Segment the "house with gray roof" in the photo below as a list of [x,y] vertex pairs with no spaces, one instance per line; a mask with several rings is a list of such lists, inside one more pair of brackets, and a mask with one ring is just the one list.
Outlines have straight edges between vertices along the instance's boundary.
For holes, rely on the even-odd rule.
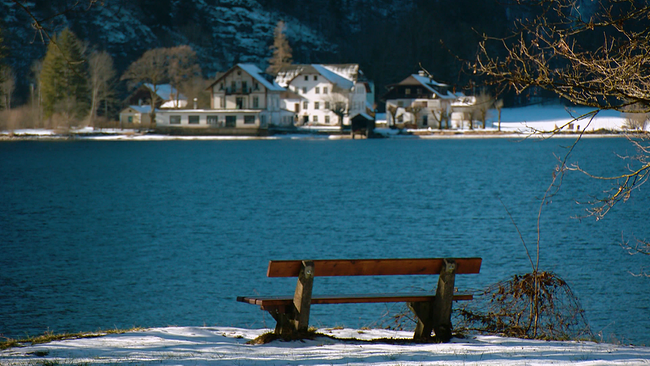
[[423,72],[410,75],[398,83],[388,86],[388,90],[381,98],[386,104],[386,122],[388,126],[394,126],[400,128],[417,128],[421,129],[432,128],[436,129],[458,127],[451,125],[454,107],[465,95],[461,93],[455,93],[449,85],[437,82]]

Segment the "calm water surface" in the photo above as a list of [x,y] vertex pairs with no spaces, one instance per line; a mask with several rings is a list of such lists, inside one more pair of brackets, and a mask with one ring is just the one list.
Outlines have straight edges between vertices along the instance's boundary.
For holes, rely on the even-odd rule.
[[[2,142],[0,150],[0,338],[40,334],[46,331],[71,332],[130,326],[209,325],[248,327],[274,326],[274,320],[256,307],[235,302],[236,295],[292,293],[295,279],[266,279],[268,259],[475,256],[484,258],[481,275],[458,276],[457,285],[462,289],[476,289],[530,270],[530,264],[516,230],[502,205],[506,205],[531,250],[537,238],[536,219],[541,197],[551,181],[553,168],[572,140],[562,139],[517,142],[505,139],[421,140],[298,140],[111,142]],[[648,264],[648,257],[630,256],[620,247],[621,239],[650,238],[650,202],[646,187],[626,204],[616,208],[603,220],[571,218],[583,214],[585,207],[577,204],[609,186],[572,173],[564,180],[561,192],[543,209],[541,224],[541,267],[565,278],[580,299],[594,333],[606,340],[650,345],[650,279],[632,276]],[[635,151],[624,138],[584,139],[571,159],[596,174],[620,174],[624,166],[615,154],[631,154]],[[435,278],[316,279],[315,292],[384,291],[435,287]],[[357,327],[375,324],[386,313],[386,305],[314,306],[310,323],[319,326],[343,325]]]

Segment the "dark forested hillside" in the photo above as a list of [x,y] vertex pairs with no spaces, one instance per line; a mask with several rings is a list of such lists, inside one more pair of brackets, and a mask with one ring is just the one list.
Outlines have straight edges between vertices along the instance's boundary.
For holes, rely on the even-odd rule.
[[29,2],[0,0],[0,24],[4,31],[9,57],[7,61],[16,72],[18,85],[16,99],[25,101],[32,78],[32,65],[43,58],[48,40],[32,28],[32,20],[19,3],[40,20],[51,34],[68,27],[92,49],[107,50],[114,58],[119,74],[147,49],[187,44],[197,52],[204,75],[209,78],[238,62],[251,62],[265,69],[269,57],[274,28],[278,20],[284,20],[287,25],[287,36],[293,50],[293,58],[295,63],[359,63],[367,76],[376,82],[378,95],[382,94],[384,86],[418,70],[419,62],[439,80],[460,87],[466,85],[467,78],[460,70],[460,64],[454,56],[470,57],[474,54],[479,34],[503,35],[510,23],[505,8],[494,0],[210,0],[183,1],[177,0],[110,0],[88,6],[88,0],[69,11],[64,12],[71,2],[36,0]]

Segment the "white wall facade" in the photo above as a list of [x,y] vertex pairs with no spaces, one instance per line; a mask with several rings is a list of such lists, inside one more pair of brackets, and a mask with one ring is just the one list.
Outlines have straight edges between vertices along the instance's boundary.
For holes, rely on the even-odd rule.
[[[255,123],[260,128],[264,128],[270,125],[281,126],[289,126],[293,124],[293,113],[283,109],[280,94],[285,90],[277,90],[269,89],[261,82],[241,68],[236,67],[222,78],[212,85],[211,107],[215,116],[224,116],[222,123],[226,124],[225,116],[238,116],[236,128],[250,128],[252,124],[244,121],[245,119],[250,122],[250,117],[244,118],[253,114],[260,115]],[[232,117],[229,117],[227,124],[232,126]],[[222,122],[221,118],[218,123]]]

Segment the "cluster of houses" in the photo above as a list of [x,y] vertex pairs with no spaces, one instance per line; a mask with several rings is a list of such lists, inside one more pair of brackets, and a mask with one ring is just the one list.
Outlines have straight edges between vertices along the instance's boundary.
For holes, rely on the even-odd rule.
[[[274,77],[264,73],[256,66],[251,64],[237,64],[216,78],[210,85],[210,109],[197,109],[196,101],[188,103],[184,96],[168,85],[157,85],[155,90],[160,101],[155,107],[155,126],[159,130],[222,134],[264,134],[271,128],[293,128],[302,126],[321,127],[329,126],[344,129],[370,131],[376,126],[404,128],[461,128],[469,117],[467,110],[474,102],[473,98],[451,91],[447,85],[438,83],[422,73],[411,75],[400,82],[389,86],[388,91],[380,99],[386,103],[386,114],[376,113],[374,83],[365,77],[358,64],[322,64],[292,65],[285,67]],[[140,103],[130,105],[120,113],[120,121],[123,126],[150,125],[151,106]],[[152,85],[143,85],[128,100],[133,101],[147,100]]]

